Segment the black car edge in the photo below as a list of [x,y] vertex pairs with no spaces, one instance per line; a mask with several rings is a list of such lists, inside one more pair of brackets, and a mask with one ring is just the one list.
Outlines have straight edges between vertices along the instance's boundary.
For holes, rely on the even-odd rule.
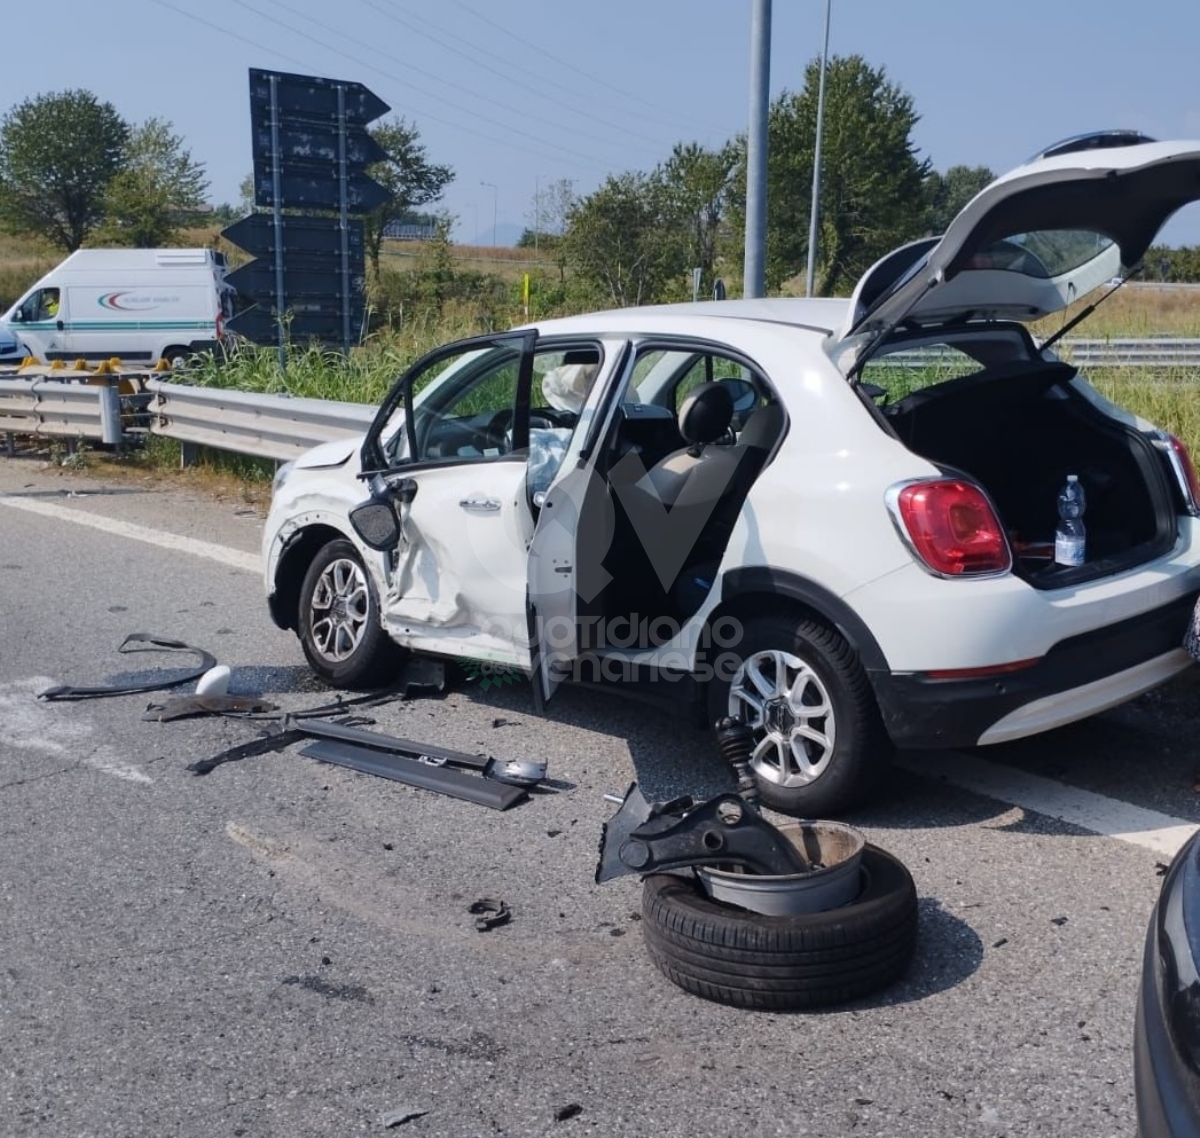
[[1171,863],[1149,922],[1136,1015],[1134,1050],[1135,1093],[1140,1138],[1177,1138],[1200,1135],[1200,831],[1186,842]]

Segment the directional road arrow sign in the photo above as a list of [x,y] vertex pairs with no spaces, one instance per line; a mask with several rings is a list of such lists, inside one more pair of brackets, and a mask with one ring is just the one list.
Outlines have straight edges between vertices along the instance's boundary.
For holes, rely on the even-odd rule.
[[[284,282],[285,308],[290,307],[290,301],[295,298],[315,298],[328,301],[330,306],[340,308],[340,299],[343,292],[341,274],[332,260],[325,268],[298,268],[285,258],[283,278]],[[243,297],[274,302],[276,279],[274,265],[270,260],[262,259],[252,261],[230,273],[225,280]],[[363,262],[360,254],[357,263],[351,260],[349,285],[351,298],[361,297],[364,284]]]
[[270,78],[275,75],[279,114],[283,117],[337,121],[339,108],[338,89],[343,88],[347,122],[368,123],[387,113],[391,108],[361,83],[254,69],[250,69],[251,118],[270,120]]
[[[339,261],[341,250],[341,234],[337,218],[286,214],[281,219],[285,265],[300,267]],[[221,236],[253,256],[270,259],[274,257],[275,248],[273,216],[268,213],[254,213],[237,221],[222,231]],[[361,263],[364,247],[362,221],[352,220],[348,223],[347,236],[352,265],[356,259]]]
[[[339,210],[340,192],[337,164],[333,164],[323,170],[306,165],[294,170],[285,163],[281,172],[281,208],[297,208]],[[347,177],[347,210],[351,213],[366,213],[387,202],[392,195],[385,188],[371,179],[360,169],[351,169]],[[265,208],[274,206],[273,177],[269,158],[266,162],[254,161],[255,204]]]
[[[343,321],[340,309],[327,308],[313,311],[298,311],[293,308],[284,323],[288,337],[294,344],[314,339],[327,343],[341,343],[343,334]],[[237,314],[225,324],[229,330],[255,343],[264,344],[276,343],[279,334],[277,320],[271,307],[255,306]],[[364,311],[362,304],[351,306],[351,327],[353,336],[357,336],[362,326]]]
[[[314,165],[326,171],[340,160],[339,133],[336,123],[324,120],[318,122],[282,117],[278,129],[280,158],[286,171]],[[350,123],[346,130],[346,158],[350,168],[367,166],[387,159],[387,153],[361,124]],[[270,169],[272,146],[272,132],[269,121],[253,122],[252,141],[252,157],[255,163]]]

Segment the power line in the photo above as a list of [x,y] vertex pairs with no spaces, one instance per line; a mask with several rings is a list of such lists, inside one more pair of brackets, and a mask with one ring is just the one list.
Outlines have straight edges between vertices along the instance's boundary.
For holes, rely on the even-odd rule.
[[[437,100],[441,104],[459,111],[477,120],[490,123],[511,134],[526,138],[562,155],[567,155],[599,170],[608,168],[593,155],[572,150],[547,140],[504,121],[486,115],[424,89],[335,46],[256,8],[245,0],[232,0],[240,7],[319,46],[325,51],[331,51],[394,82]],[[333,27],[288,7],[277,0],[271,1],[291,15],[299,16],[326,32],[332,33],[353,44],[374,52],[410,71],[426,76],[445,86],[455,86],[430,72],[398,58],[372,45],[364,43]],[[436,115],[425,113],[423,116],[494,142],[494,136],[461,125]],[[507,107],[526,118],[525,112]],[[535,152],[544,157],[550,157],[543,152]],[[597,140],[608,146],[606,140]]]
[[[400,16],[373,0],[359,0],[363,4],[404,28],[428,39],[452,52],[472,57],[475,64],[505,81],[541,97],[552,97],[557,104],[599,124],[620,132],[623,138],[637,138],[657,147],[661,145],[661,140],[644,135],[630,129],[627,124],[614,123],[580,107],[564,97],[561,87],[548,82],[540,84],[509,74],[486,63],[480,57],[497,59],[511,66],[511,61],[506,57],[468,43],[460,36],[455,36],[451,42]],[[436,28],[430,21],[422,21]]]
[[642,96],[633,94],[615,86],[599,76],[580,68],[576,60],[566,61],[516,33],[485,15],[461,0],[451,0],[459,7],[477,19],[531,50],[537,54],[556,63],[575,76],[581,75],[627,100],[659,112],[660,108],[647,100]]

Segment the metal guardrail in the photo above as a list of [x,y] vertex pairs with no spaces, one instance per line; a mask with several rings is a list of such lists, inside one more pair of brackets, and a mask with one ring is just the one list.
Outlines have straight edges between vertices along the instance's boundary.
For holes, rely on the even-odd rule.
[[37,377],[0,379],[0,431],[6,435],[35,434],[119,444],[123,441],[119,398],[115,382],[79,383]]
[[364,433],[374,418],[376,408],[371,405],[252,393],[151,380],[145,386],[152,396],[150,411],[150,432],[184,442],[277,461],[289,460],[321,443]]
[[[1056,353],[1079,368],[1113,367],[1157,369],[1184,368],[1200,368],[1200,339],[1176,338],[1152,339],[1067,339],[1054,346]],[[876,366],[891,366],[921,369],[961,365],[964,357],[951,349],[931,347],[896,352],[877,358]]]

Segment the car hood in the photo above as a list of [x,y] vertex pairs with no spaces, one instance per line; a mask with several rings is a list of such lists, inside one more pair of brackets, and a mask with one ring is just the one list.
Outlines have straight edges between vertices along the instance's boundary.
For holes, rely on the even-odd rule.
[[351,436],[321,444],[307,451],[294,461],[297,469],[309,469],[335,467],[345,464],[362,446],[362,436]]
[[1200,141],[1148,142],[1069,151],[1036,159],[997,179],[967,204],[940,238],[927,238],[892,252],[867,270],[854,291],[846,323],[834,336],[834,351],[858,367],[870,352],[870,346],[900,324],[933,325],[966,320],[1037,319],[1064,308],[1122,272],[1137,267],[1163,225],[1181,207],[1200,198]]

